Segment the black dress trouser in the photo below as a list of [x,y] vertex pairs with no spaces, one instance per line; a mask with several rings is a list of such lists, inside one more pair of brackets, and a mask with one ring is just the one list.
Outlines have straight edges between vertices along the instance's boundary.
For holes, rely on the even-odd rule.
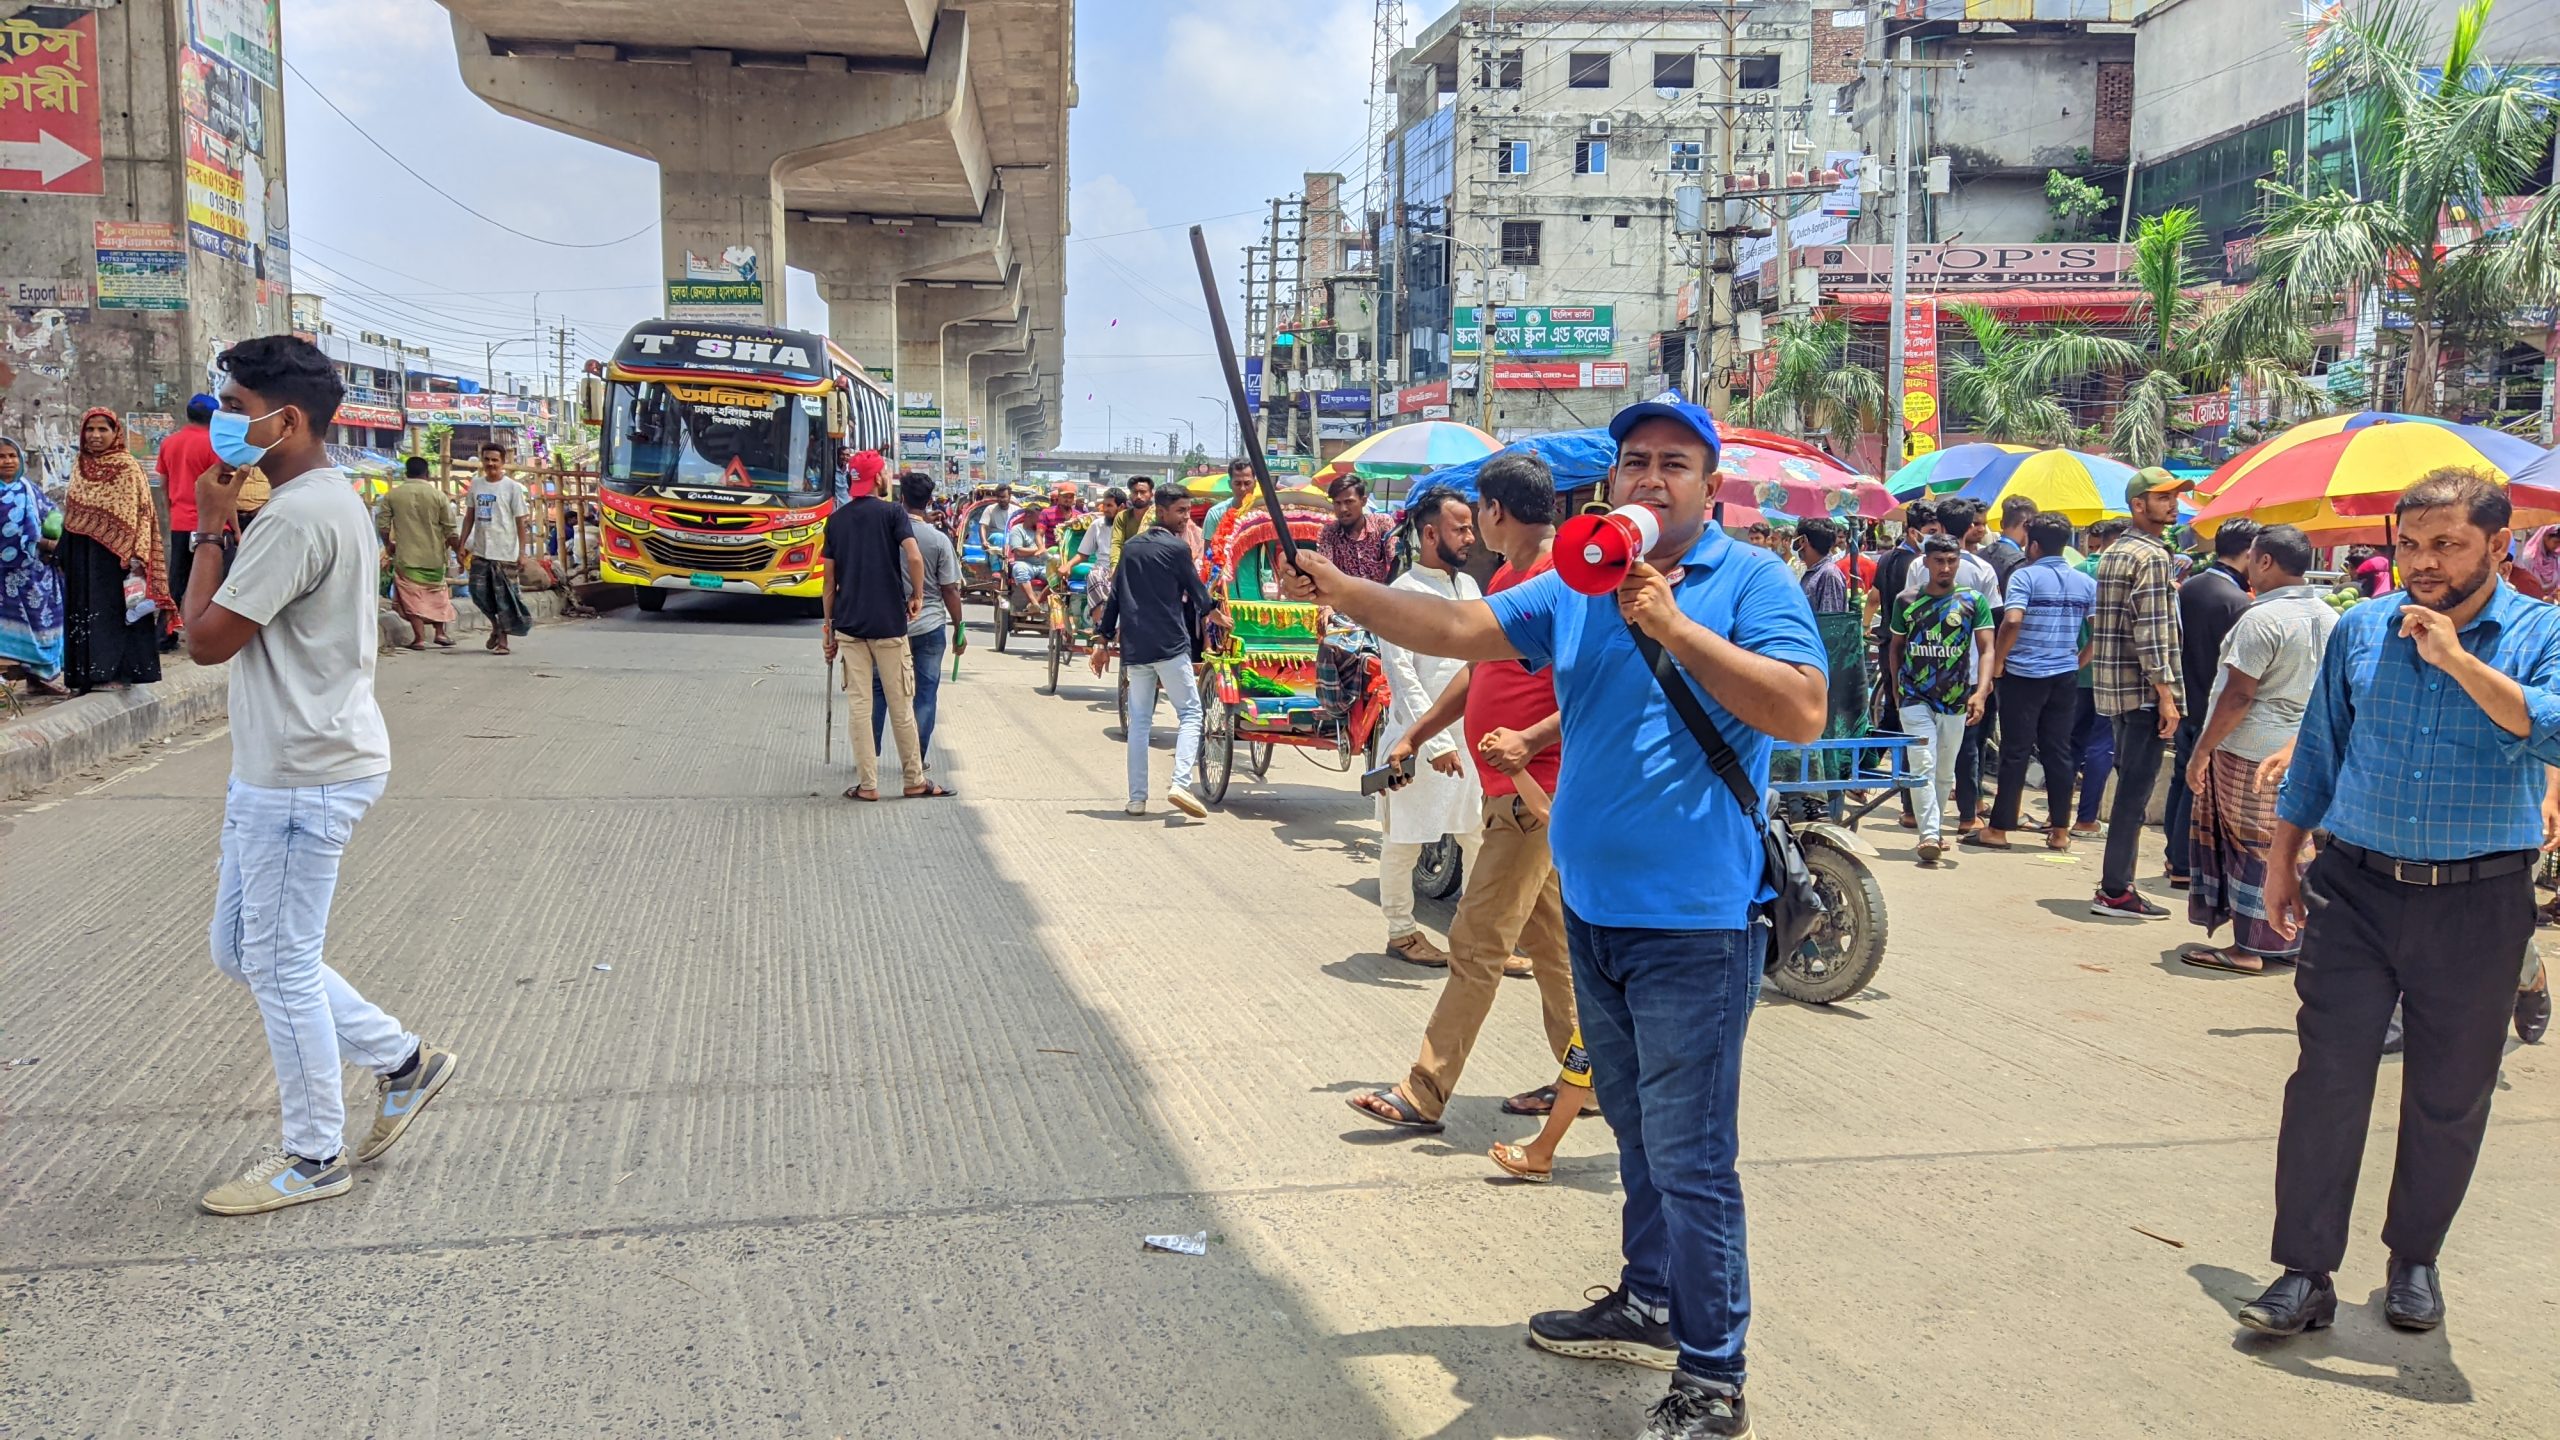
[[2029,759],[2041,758],[2047,801],[2047,824],[2056,828],[2070,825],[2077,762],[2070,740],[2076,714],[2077,676],[2073,670],[2049,677],[2001,676],[1996,684],[2001,739],[1997,787],[1988,827],[2003,831],[2018,828]]
[[2382,1238],[2394,1256],[2433,1263],[2467,1189],[2484,1137],[2515,997],[2520,959],[2534,928],[2531,868],[2488,879],[2432,887],[2404,883],[2364,867],[2331,847],[2314,860],[2304,881],[2308,921],[2297,972],[2299,1062],[2285,1090],[2277,1159],[2273,1261],[2288,1269],[2331,1273],[2343,1262],[2384,1036],[2395,1004],[2403,1013],[2405,1044],[2397,1149]]

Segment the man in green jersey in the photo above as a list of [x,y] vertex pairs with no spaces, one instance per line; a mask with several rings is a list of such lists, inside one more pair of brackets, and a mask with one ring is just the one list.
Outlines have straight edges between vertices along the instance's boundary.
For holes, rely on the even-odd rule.
[[1887,672],[1891,677],[1903,733],[1913,737],[1911,767],[1924,777],[1917,796],[1920,866],[1936,868],[1944,850],[1943,819],[1966,726],[1980,721],[1985,707],[1994,619],[1990,601],[1978,591],[1956,584],[1963,553],[1955,540],[1933,535],[1923,544],[1921,561],[1928,579],[1915,596],[1893,600],[1888,616]]

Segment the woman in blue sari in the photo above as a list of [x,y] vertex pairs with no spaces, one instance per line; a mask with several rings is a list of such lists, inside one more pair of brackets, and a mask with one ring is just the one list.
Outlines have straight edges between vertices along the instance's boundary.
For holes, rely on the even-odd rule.
[[48,694],[68,693],[60,680],[64,656],[64,607],[62,578],[50,560],[56,542],[45,535],[46,519],[54,510],[26,469],[22,449],[15,440],[0,436],[0,660],[16,661],[29,669],[33,688]]

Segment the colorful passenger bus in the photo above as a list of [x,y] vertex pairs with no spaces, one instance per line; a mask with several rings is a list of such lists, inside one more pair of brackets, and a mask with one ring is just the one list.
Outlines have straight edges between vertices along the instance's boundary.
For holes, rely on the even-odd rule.
[[818,596],[818,559],[824,521],[843,495],[850,456],[867,449],[889,453],[895,438],[895,410],[888,389],[837,347],[809,333],[762,326],[662,320],[635,325],[606,366],[591,365],[582,409],[600,429],[601,579],[631,585],[641,610],[658,611],[671,591],[687,590],[813,599]]

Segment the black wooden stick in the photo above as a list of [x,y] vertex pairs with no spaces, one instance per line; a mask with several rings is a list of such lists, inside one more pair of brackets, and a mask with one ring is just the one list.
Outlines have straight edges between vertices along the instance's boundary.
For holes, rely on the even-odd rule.
[[1242,422],[1240,430],[1247,440],[1245,453],[1277,531],[1279,543],[1293,569],[1299,552],[1266,462],[1259,420],[1251,410],[1238,361],[1226,324],[1216,278],[1202,228],[1194,224],[1189,233],[1211,326],[1235,412]]

